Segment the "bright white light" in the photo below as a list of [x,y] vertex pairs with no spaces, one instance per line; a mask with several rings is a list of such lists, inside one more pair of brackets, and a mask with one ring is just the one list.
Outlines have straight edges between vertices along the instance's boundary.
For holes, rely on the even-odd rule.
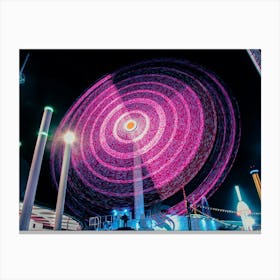
[[64,135],[64,141],[68,144],[72,144],[75,140],[75,136],[73,132],[69,131]]
[[236,185],[235,188],[238,198],[239,201],[242,201],[242,199],[240,191],[239,186]]

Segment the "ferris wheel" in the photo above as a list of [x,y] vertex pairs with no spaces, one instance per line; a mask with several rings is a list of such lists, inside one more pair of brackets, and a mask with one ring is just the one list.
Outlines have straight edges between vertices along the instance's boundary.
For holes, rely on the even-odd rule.
[[[84,92],[69,109],[60,123],[54,136],[51,152],[51,172],[54,184],[58,188],[63,155],[63,146],[60,140],[63,133],[69,129],[75,133],[77,140],[73,145],[68,180],[66,204],[77,217],[93,216],[97,213],[105,213],[113,209],[125,207],[134,208],[136,204],[142,207],[150,207],[168,199],[175,204],[170,206],[185,212],[185,201],[177,202],[182,190],[186,190],[186,199],[192,204],[198,204],[199,201],[208,206],[205,196],[209,197],[220,187],[236,156],[240,139],[239,112],[237,104],[229,95],[221,80],[213,73],[203,67],[184,60],[168,59],[157,59],[128,66],[103,77]],[[204,208],[204,212],[209,214],[209,209]]]

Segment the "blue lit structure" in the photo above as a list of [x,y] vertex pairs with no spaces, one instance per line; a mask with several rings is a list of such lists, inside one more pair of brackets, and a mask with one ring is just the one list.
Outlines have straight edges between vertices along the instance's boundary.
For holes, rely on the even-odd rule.
[[201,200],[202,211],[203,215],[206,215],[211,217],[211,210],[210,210],[208,202],[205,196],[203,196]]
[[250,175],[257,173],[259,173],[259,170],[258,169],[254,169],[250,171]]
[[25,82],[25,76],[23,72],[27,62],[30,55],[29,52],[26,56],[26,57],[22,66],[20,70],[19,79],[20,84],[24,84]]
[[[154,216],[145,216],[145,223],[146,227],[141,229],[141,227],[136,219],[128,219],[128,226],[130,230],[134,230],[141,231],[145,230],[154,231],[189,231],[188,222],[188,217],[184,215],[166,215],[165,223],[170,226],[162,226]],[[241,228],[242,224],[240,221],[221,221],[208,217],[198,214],[190,214],[191,227],[191,231],[213,231],[226,229],[229,230],[236,230]],[[123,212],[113,210],[114,216],[94,217],[90,218],[89,225],[91,230],[105,231],[110,230],[118,230],[123,228],[123,222],[121,218]]]

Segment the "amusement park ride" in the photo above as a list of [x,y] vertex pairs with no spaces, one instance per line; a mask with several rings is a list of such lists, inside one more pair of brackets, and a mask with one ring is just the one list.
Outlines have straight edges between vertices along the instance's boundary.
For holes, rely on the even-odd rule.
[[[67,189],[66,205],[79,219],[84,212],[88,214],[88,229],[90,230],[183,231],[193,230],[200,231],[226,229],[253,230],[252,213],[242,200],[239,188],[236,188],[239,200],[239,206],[235,212],[241,216],[242,223],[218,220],[212,217],[211,212],[216,209],[209,207],[207,200],[221,185],[235,160],[240,140],[239,111],[237,103],[230,96],[218,77],[208,70],[186,61],[165,59],[147,61],[126,67],[104,77],[91,86],[72,106],[61,121],[53,137],[50,159],[52,179],[59,193],[57,201],[54,230],[61,230],[65,198]],[[53,110],[48,106],[45,108],[31,166],[20,219],[20,230],[28,230],[45,146]],[[179,194],[183,194],[183,200],[167,206],[164,201]],[[260,180],[256,170],[252,174],[260,197]],[[72,133],[71,142],[67,136],[62,142],[64,133]],[[23,71],[27,57],[20,72],[23,81]],[[100,215],[97,211],[108,214]]]

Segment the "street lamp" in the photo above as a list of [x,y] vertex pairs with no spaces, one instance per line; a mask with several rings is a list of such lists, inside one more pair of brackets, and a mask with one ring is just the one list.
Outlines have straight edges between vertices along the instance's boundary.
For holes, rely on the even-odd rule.
[[57,196],[56,210],[55,223],[54,230],[61,230],[62,219],[64,210],[65,198],[66,194],[67,182],[69,167],[70,163],[71,151],[71,146],[74,142],[75,140],[75,136],[73,132],[69,131],[67,132],[66,132],[63,138],[64,138],[65,145],[63,159],[59,184],[58,197]]

